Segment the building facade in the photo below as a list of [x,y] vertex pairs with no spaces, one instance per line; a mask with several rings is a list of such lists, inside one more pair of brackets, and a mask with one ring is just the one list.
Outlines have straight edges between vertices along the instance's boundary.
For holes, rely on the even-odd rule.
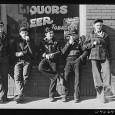
[[[103,19],[106,31],[107,31],[110,36],[111,46],[112,51],[111,52],[112,57],[111,70],[112,80],[111,78],[112,84],[112,90],[114,94],[114,88],[115,68],[115,46],[114,48],[115,42],[115,5],[111,5],[91,4],[90,5],[86,4],[82,5],[83,4],[71,4],[67,5],[63,4],[59,5],[59,4],[55,5],[51,4],[45,4],[41,5],[37,4],[0,4],[0,17],[3,22],[4,22],[5,26],[5,31],[10,37],[11,44],[16,37],[17,37],[19,28],[21,26],[29,26],[31,29],[31,35],[36,46],[38,46],[40,40],[44,35],[43,31],[44,27],[48,26],[49,25],[53,25],[53,29],[55,30],[55,35],[58,40],[63,41],[64,37],[63,24],[63,20],[64,18],[68,18],[79,17],[79,32],[80,36],[89,33],[92,27],[92,23],[94,19],[99,18]],[[47,97],[48,95],[48,88],[50,80],[45,78],[38,70],[37,68],[39,61],[35,61],[32,68],[30,81],[28,86],[27,95],[30,96],[40,96]],[[80,85],[81,93],[81,95],[90,96],[97,94],[95,92],[92,74],[91,69],[91,64],[89,60],[84,64],[86,65],[82,67],[82,73]],[[13,67],[11,64],[11,68],[9,72],[9,78],[8,76],[9,82],[9,90],[8,95],[14,95],[15,91],[15,87],[13,77]],[[73,76],[71,76],[70,81],[70,92],[69,96],[73,94],[73,80],[74,82]]]

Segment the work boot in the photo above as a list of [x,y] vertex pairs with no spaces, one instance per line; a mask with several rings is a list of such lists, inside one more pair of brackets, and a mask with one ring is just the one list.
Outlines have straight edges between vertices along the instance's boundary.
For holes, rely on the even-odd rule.
[[74,93],[74,102],[77,103],[80,101],[80,92],[76,92],[78,93]]
[[11,99],[7,98],[0,100],[0,104],[4,104],[6,102],[11,101]]
[[14,98],[14,100],[18,103],[22,103],[24,98],[24,95],[22,94],[19,95]]
[[100,98],[101,98],[101,102],[104,103],[106,102],[105,94],[104,90],[102,90]]
[[55,98],[54,97],[50,97],[50,102],[54,102],[55,100]]
[[103,89],[103,87],[101,86],[97,86],[96,89],[97,94],[97,98],[100,102],[101,96],[101,92]]
[[80,98],[74,98],[74,102],[76,103],[80,102]]
[[97,90],[97,99],[99,100],[101,95]]
[[66,102],[67,101],[67,97],[65,96],[62,97],[62,102]]

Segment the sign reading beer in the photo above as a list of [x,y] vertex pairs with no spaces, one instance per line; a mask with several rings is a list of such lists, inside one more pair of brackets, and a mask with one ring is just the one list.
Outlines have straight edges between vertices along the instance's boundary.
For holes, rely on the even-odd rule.
[[18,5],[19,9],[18,7],[18,12],[19,14],[23,14],[23,17],[22,18],[18,20],[20,26],[24,26],[32,28],[36,28],[40,30],[38,31],[42,31],[44,29],[42,28],[46,26],[50,26],[55,30],[64,30],[63,21],[64,18],[70,17],[74,17],[78,15],[78,7],[75,6],[77,5],[55,5],[49,4],[51,5],[45,4],[41,5],[27,4],[20,4]]

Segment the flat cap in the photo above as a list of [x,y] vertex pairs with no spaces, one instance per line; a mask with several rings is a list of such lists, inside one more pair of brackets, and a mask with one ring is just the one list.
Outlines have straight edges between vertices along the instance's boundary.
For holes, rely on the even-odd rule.
[[104,23],[103,22],[103,20],[98,18],[94,20],[94,24],[98,22]]
[[27,31],[27,33],[29,29],[26,27],[22,27],[19,29],[19,33],[22,31]]
[[0,20],[0,25],[4,25],[5,24],[1,21]]
[[73,29],[69,31],[68,34],[69,35],[74,34],[78,34],[78,31],[75,29]]

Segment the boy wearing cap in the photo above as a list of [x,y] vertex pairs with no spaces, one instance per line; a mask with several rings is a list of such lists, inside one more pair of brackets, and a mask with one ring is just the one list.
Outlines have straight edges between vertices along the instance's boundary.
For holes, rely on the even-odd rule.
[[9,62],[9,56],[10,50],[9,52],[10,48],[9,45],[8,36],[5,34],[4,29],[4,24],[1,20],[0,22],[0,103],[3,103],[9,100],[7,97],[8,87],[8,76]]
[[57,68],[56,68],[58,60],[57,62],[57,55],[60,54],[60,48],[59,44],[54,37],[54,31],[51,29],[53,28],[47,27],[45,29],[45,36],[47,37],[43,38],[43,39],[40,44],[39,49],[39,55],[42,55],[42,59],[40,63],[39,64],[39,68],[38,66],[39,71],[43,73],[46,77],[48,77],[51,81],[49,89],[49,97],[51,102],[54,102],[55,100],[54,96],[55,96],[56,91],[57,79],[60,75],[59,74],[57,71]]
[[89,57],[90,61],[91,59],[92,66],[92,70],[94,83],[97,95],[97,99],[98,99],[103,102],[106,102],[105,95],[105,94],[109,89],[110,91],[110,83],[111,79],[110,70],[110,47],[109,45],[110,43],[108,34],[102,29],[103,25],[103,20],[101,19],[97,19],[95,20],[94,21],[93,28],[94,26],[94,28],[90,34],[86,36],[86,40],[84,44],[84,48],[86,49],[90,49],[91,51]]
[[33,45],[28,34],[29,34],[28,32],[28,28],[24,27],[21,27],[19,31],[19,33],[20,37],[15,40],[14,41],[12,45],[12,53],[14,57],[15,55],[16,61],[15,59],[14,73],[14,77],[16,89],[17,94],[14,99],[17,103],[19,103],[23,101],[25,91],[25,87],[29,78],[31,66],[31,60],[35,50]]
[[78,32],[75,28],[74,30],[71,30],[68,35],[70,38],[67,42],[65,46],[62,50],[63,55],[66,55],[67,56],[66,60],[66,64],[64,70],[65,74],[64,72],[64,81],[62,91],[62,101],[65,102],[67,101],[67,97],[69,88],[68,79],[71,76],[69,76],[72,71],[75,73],[74,89],[74,101],[75,103],[79,102],[80,96],[79,84],[80,70],[81,63],[88,54],[88,51],[83,51],[82,46],[83,48],[83,42],[80,42],[78,34]]

